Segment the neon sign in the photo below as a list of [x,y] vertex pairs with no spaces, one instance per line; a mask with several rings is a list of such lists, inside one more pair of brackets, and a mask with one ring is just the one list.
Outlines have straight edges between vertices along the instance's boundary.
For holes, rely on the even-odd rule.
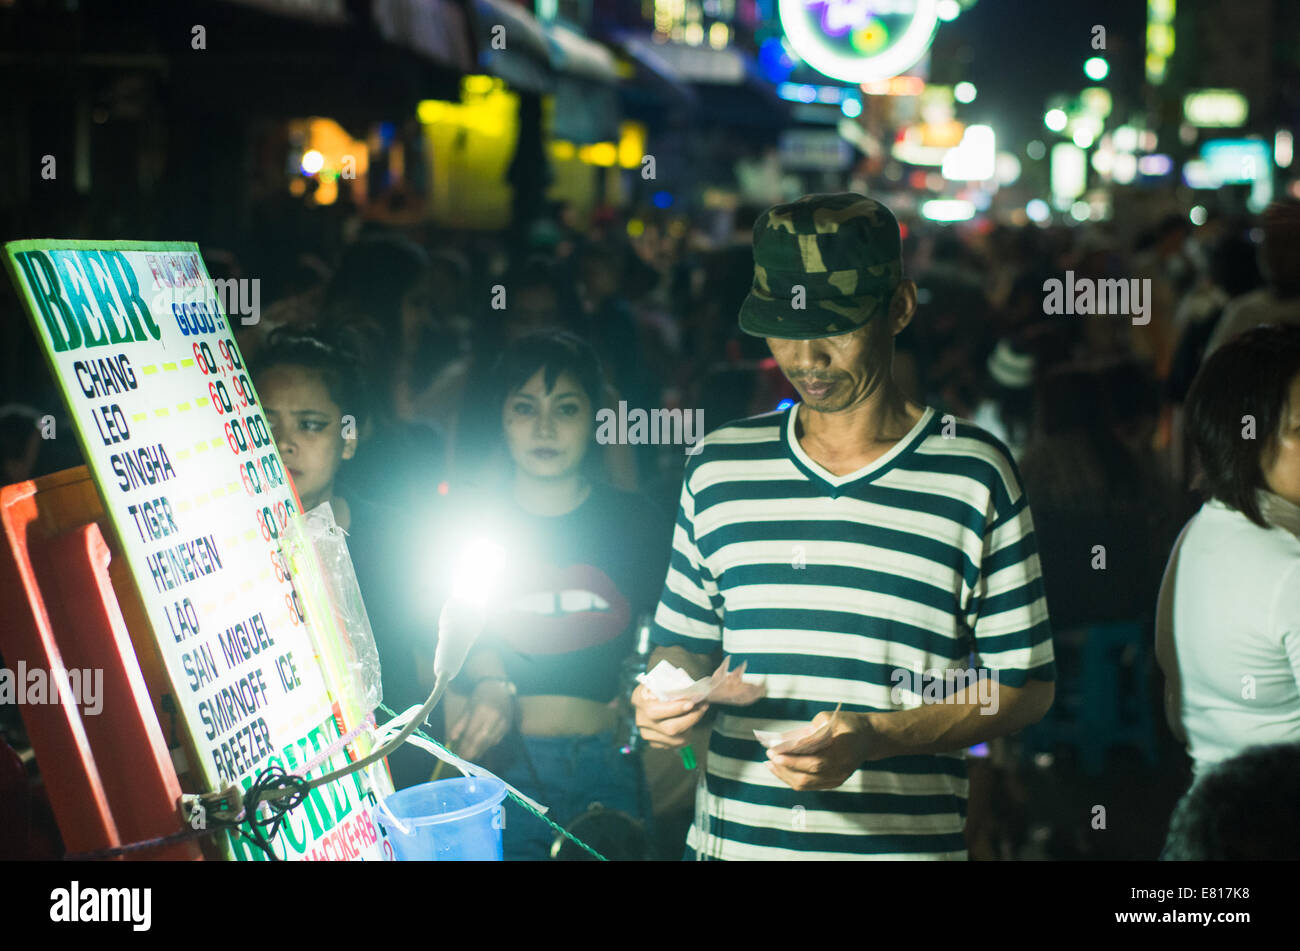
[[855,83],[875,82],[897,76],[919,61],[931,44],[938,22],[939,0],[779,0],[779,16],[788,41],[798,55],[817,70],[832,78]]

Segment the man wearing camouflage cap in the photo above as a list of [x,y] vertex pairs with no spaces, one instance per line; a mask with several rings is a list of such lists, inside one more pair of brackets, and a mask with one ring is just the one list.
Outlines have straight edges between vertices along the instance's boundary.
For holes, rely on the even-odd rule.
[[[965,859],[966,749],[1039,720],[1053,700],[1054,656],[1030,513],[1010,454],[996,439],[971,424],[913,403],[892,379],[893,337],[909,324],[916,309],[916,284],[902,277],[900,228],[888,208],[859,194],[813,195],[768,209],[754,225],[755,280],[739,316],[742,331],[766,338],[772,354],[804,400],[790,408],[726,425],[703,439],[687,463],[669,570],[655,618],[653,665],[663,658],[701,678],[727,656],[766,686],[766,696],[749,706],[717,706],[707,758],[707,806],[692,825],[687,848],[720,859]],[[658,747],[677,747],[709,711],[709,703],[658,701],[641,686],[633,696],[642,736]],[[786,731],[810,722],[829,729],[785,753],[769,752],[753,731]]]

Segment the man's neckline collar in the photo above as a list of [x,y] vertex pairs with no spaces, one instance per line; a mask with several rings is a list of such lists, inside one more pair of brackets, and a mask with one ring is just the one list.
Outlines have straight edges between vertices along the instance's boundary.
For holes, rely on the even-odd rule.
[[927,407],[912,428],[897,443],[881,456],[856,471],[840,476],[834,475],[810,457],[800,444],[796,434],[797,416],[802,403],[794,403],[786,412],[786,417],[781,429],[787,455],[800,471],[830,496],[836,497],[844,493],[848,487],[861,482],[873,480],[892,468],[926,436],[935,418],[934,407]]

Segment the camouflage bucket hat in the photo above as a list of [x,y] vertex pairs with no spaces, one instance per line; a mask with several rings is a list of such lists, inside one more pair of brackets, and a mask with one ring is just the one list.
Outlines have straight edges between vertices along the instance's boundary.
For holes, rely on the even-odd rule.
[[740,329],[753,336],[795,339],[811,339],[848,333],[868,323],[888,303],[902,276],[900,228],[893,214],[882,203],[854,193],[810,194],[790,203],[776,205],[761,214],[753,227],[754,280],[739,316]]

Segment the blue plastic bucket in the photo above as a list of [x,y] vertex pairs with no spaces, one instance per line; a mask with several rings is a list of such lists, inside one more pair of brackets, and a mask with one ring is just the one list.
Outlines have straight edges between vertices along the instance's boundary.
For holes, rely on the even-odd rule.
[[398,861],[502,861],[503,802],[506,792],[504,783],[498,779],[479,777],[462,777],[421,784],[398,791],[379,804],[379,817]]

